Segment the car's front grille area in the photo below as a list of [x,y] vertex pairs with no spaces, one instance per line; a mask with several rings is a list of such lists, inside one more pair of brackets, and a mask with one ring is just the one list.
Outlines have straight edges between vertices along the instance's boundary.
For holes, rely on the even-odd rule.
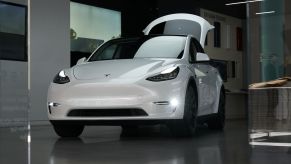
[[142,116],[148,116],[148,115],[144,110],[140,109],[132,108],[134,109],[75,109],[70,111],[67,115],[69,117],[125,117]]

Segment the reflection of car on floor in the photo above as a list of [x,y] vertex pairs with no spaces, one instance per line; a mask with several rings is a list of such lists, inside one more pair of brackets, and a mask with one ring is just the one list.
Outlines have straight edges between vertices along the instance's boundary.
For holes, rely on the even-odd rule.
[[125,129],[134,128],[141,124],[151,124],[166,123],[174,134],[181,136],[189,136],[193,135],[197,121],[205,121],[210,128],[223,129],[224,125],[224,89],[222,80],[217,69],[209,65],[209,57],[204,53],[203,46],[207,32],[214,27],[201,17],[188,14],[173,14],[156,19],[144,30],[145,36],[134,38],[120,38],[111,40],[103,44],[87,59],[80,59],[77,65],[71,68],[60,71],[55,77],[49,88],[48,95],[48,116],[57,134],[63,137],[75,137],[81,134],[85,125],[120,125]]

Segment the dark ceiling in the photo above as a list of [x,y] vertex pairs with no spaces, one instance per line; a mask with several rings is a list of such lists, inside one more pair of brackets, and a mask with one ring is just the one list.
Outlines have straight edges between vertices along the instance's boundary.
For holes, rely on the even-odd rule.
[[[195,4],[201,8],[204,8],[210,10],[227,15],[243,19],[247,18],[246,17],[246,5],[237,5],[227,6],[224,4],[230,3],[242,1],[246,1],[244,0],[189,0],[190,1],[191,1]],[[184,0],[180,0],[181,3],[181,1],[183,2]]]
[[233,2],[244,1],[242,0],[118,0],[120,1],[112,0],[71,0],[73,1],[93,5],[101,7],[105,7],[117,10],[121,10],[126,9],[131,7],[135,7],[139,10],[146,10],[144,12],[153,12],[158,13],[158,16],[170,13],[185,12],[195,13],[194,11],[198,8],[202,8],[210,10],[231,16],[243,19],[247,18],[246,17],[246,6],[244,5],[227,6],[224,4]]

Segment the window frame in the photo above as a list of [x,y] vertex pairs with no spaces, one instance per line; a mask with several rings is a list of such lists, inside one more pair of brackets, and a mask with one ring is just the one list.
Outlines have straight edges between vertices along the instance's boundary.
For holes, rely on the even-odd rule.
[[192,64],[196,62],[197,49],[195,45],[195,41],[194,43],[195,38],[191,37],[188,52],[189,50],[189,61],[188,59],[189,63],[191,63]]
[[0,55],[0,61],[13,61],[28,62],[28,33],[27,35],[28,31],[27,27],[28,23],[28,7],[25,5],[9,2],[0,0],[0,3],[12,6],[19,7],[23,8],[25,11],[24,19],[25,23],[24,35],[24,39],[25,41],[23,47],[24,45],[24,50],[23,59],[22,57],[20,58],[15,59],[9,58],[2,58]]

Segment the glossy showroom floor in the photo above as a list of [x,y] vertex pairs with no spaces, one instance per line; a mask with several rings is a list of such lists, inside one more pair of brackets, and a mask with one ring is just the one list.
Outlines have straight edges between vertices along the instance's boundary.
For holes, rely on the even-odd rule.
[[20,163],[24,164],[29,162],[33,164],[91,164],[95,163],[108,164],[182,164],[255,164],[263,163],[264,164],[290,164],[291,158],[291,148],[287,147],[270,147],[258,146],[254,147],[248,146],[248,133],[247,126],[245,121],[228,121],[224,132],[220,132],[209,130],[203,126],[198,129],[196,136],[190,139],[178,139],[171,136],[166,128],[162,126],[158,126],[154,128],[141,128],[139,134],[128,134],[122,133],[120,127],[87,127],[80,139],[60,139],[55,135],[51,126],[46,126],[32,127],[31,156],[31,160],[27,156],[29,152],[27,143],[23,142],[19,133],[19,129],[4,128],[0,129],[0,163],[5,164]]

